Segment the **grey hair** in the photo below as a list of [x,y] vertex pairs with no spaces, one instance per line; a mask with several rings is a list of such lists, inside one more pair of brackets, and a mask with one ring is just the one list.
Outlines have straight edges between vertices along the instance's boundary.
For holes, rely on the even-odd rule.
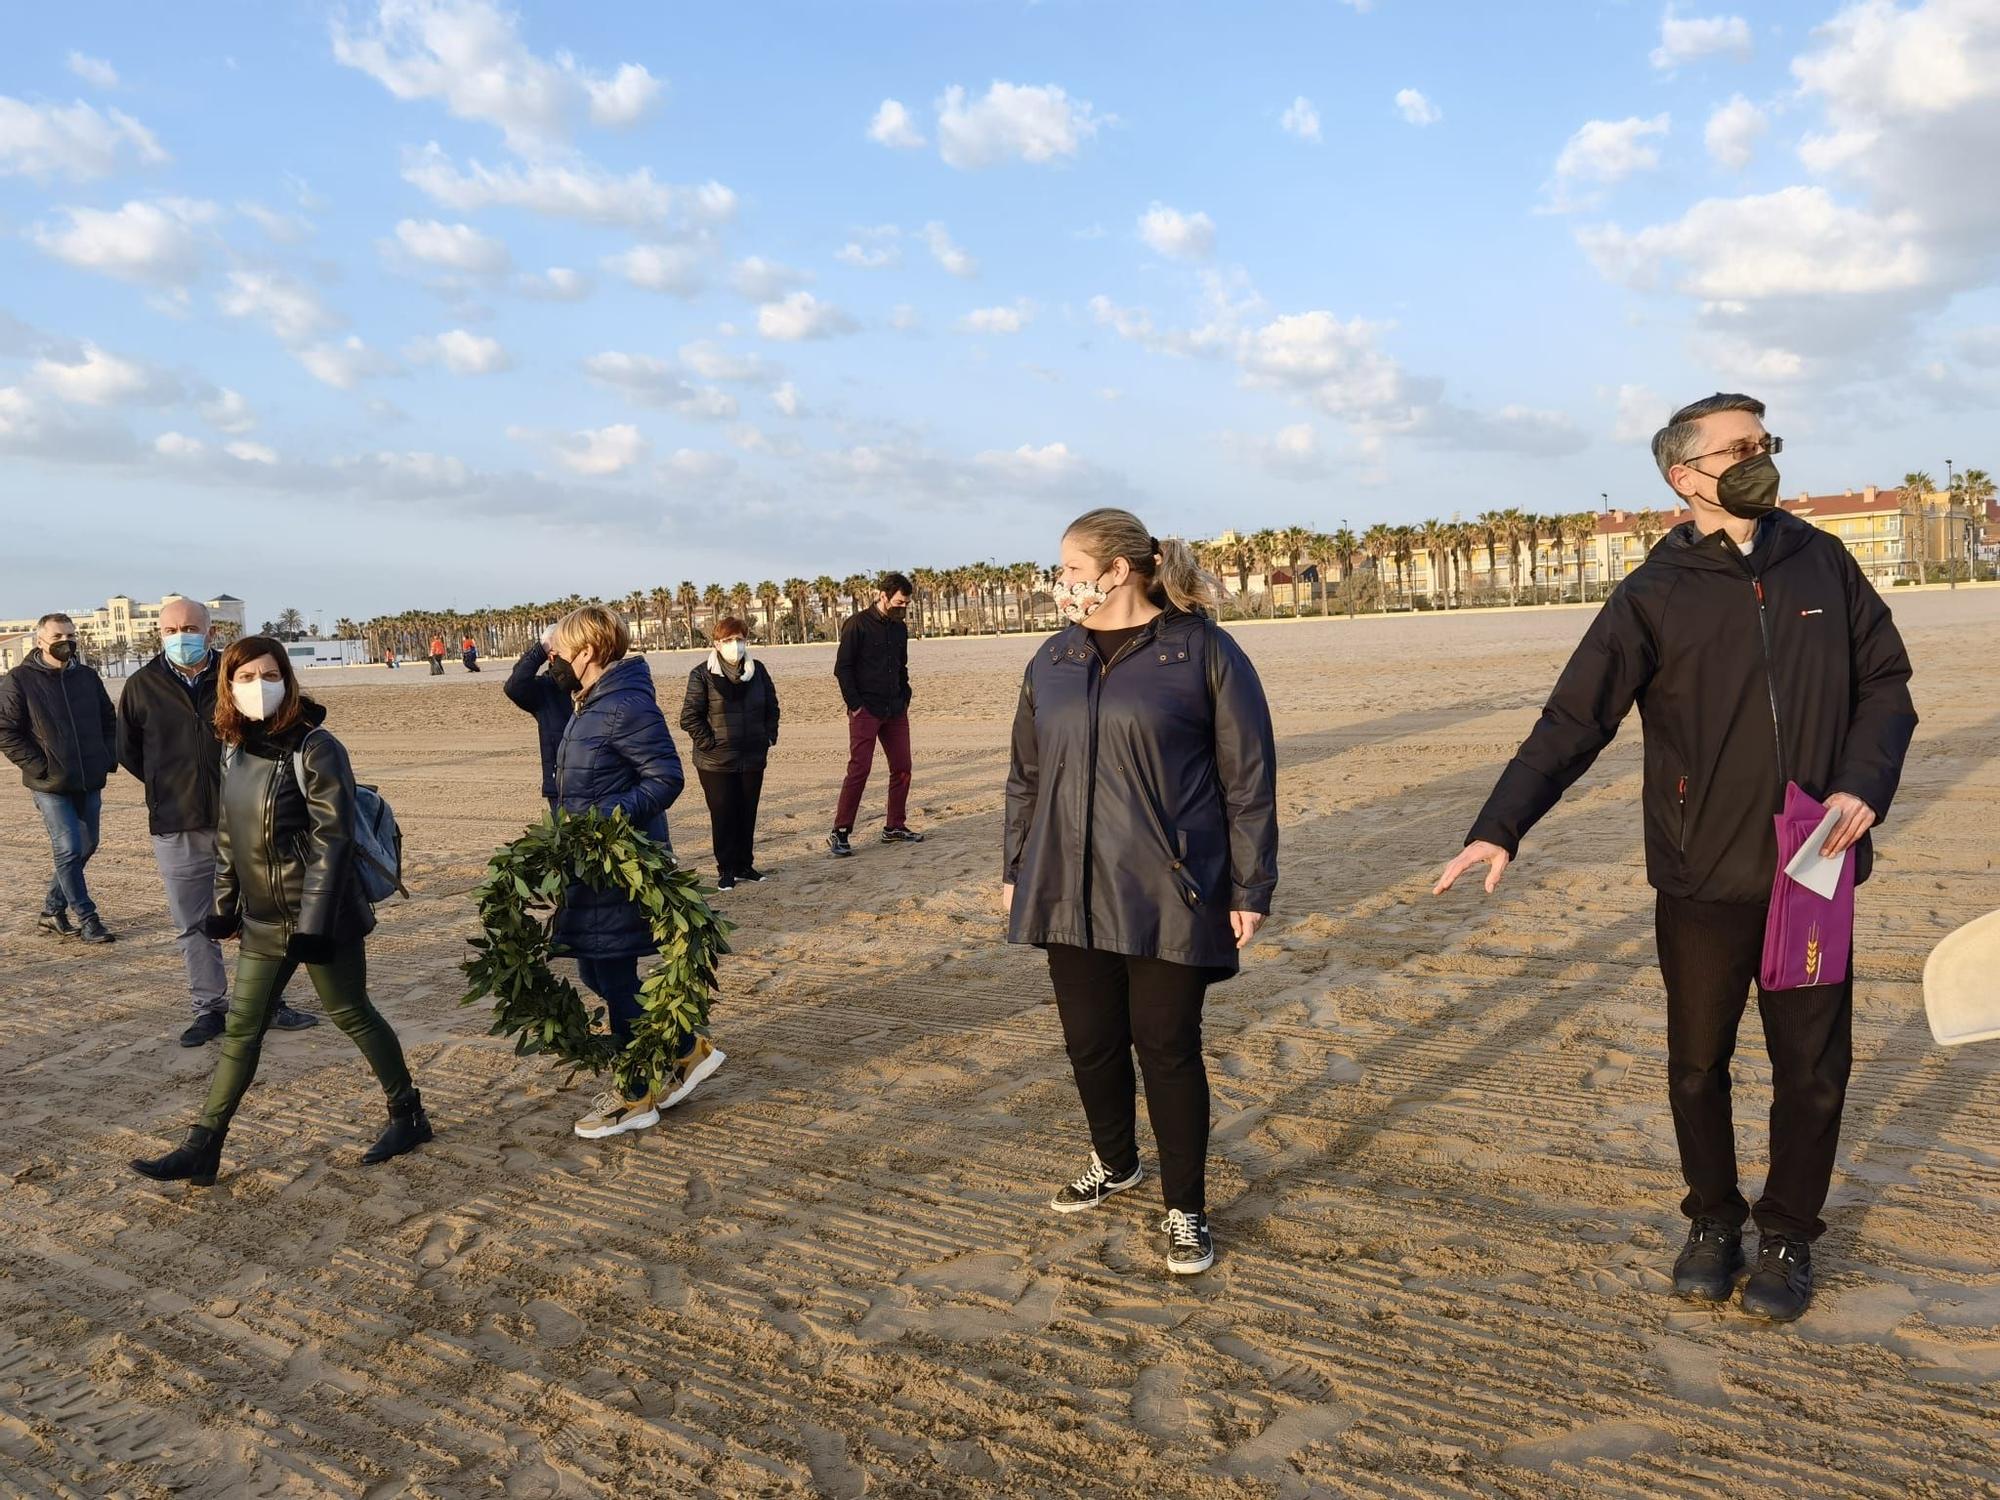
[[1745,411],[1761,420],[1767,410],[1764,402],[1743,394],[1719,393],[1682,407],[1671,416],[1667,424],[1654,435],[1650,448],[1663,478],[1668,478],[1671,469],[1696,457],[1700,440],[1698,425],[1703,418],[1723,412]]
[[36,624],[37,633],[43,627],[51,623],[59,623],[74,626],[74,620],[64,612],[50,612],[39,618]]

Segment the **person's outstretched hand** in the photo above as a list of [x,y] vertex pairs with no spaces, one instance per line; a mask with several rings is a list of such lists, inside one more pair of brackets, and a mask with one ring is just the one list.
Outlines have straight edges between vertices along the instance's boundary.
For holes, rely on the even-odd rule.
[[1484,890],[1490,894],[1495,890],[1512,858],[1503,848],[1491,842],[1480,840],[1468,844],[1443,870],[1433,889],[1433,895],[1442,894],[1450,889],[1459,877],[1475,866],[1484,863],[1490,866],[1484,881]]

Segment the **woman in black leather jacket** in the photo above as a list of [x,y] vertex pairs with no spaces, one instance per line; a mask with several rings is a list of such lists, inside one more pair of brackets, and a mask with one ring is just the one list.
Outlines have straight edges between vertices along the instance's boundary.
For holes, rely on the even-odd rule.
[[396,1034],[372,1004],[367,993],[365,939],[376,923],[354,867],[355,782],[345,748],[323,726],[325,709],[302,695],[283,644],[254,635],[233,643],[224,654],[215,719],[223,754],[215,905],[205,929],[212,938],[240,937],[241,948],[219,1060],[202,1113],[182,1146],[156,1159],[133,1161],[133,1169],[150,1178],[213,1185],[228,1124],[254,1076],[271,1011],[293,973],[303,964],[328,1013],[364,1054],[388,1098],[389,1126],[361,1160],[372,1164],[402,1154],[433,1137]]
[[1056,602],[1071,626],[1043,644],[1027,668],[1017,712],[1006,797],[1004,883],[1011,941],[1045,948],[1065,1039],[1094,1146],[1090,1166],[1050,1200],[1056,1212],[1081,1211],[1138,1182],[1133,1055],[1137,1054],[1161,1162],[1166,1263],[1178,1275],[1204,1271],[1214,1260],[1204,1195],[1210,1100],[1201,1050],[1201,1011],[1208,985],[1229,978],[1270,908],[1276,877],[1275,747],[1268,705],[1254,669],[1237,643],[1202,612],[1221,593],[1182,541],[1157,539],[1129,512],[1105,508],[1080,517],[1064,536]]

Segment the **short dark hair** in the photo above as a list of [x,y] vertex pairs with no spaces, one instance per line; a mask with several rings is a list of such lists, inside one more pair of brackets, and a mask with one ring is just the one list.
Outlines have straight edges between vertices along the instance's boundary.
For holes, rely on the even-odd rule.
[[899,572],[890,572],[882,575],[877,582],[877,591],[885,596],[900,593],[906,596],[914,596],[914,586],[909,577]]
[[1685,406],[1675,412],[1652,439],[1652,453],[1662,477],[1666,478],[1672,468],[1685,463],[1694,456],[1699,436],[1696,425],[1707,416],[1730,411],[1746,411],[1761,421],[1766,411],[1765,403],[1750,396],[1738,393],[1718,393]]
[[64,612],[51,612],[45,614],[38,619],[35,627],[37,631],[49,623],[56,622],[74,626],[74,620]]

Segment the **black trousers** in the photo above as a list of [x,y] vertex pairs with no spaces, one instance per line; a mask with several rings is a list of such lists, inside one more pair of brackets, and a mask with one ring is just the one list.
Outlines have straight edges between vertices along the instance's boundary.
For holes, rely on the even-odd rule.
[[1766,905],[1701,902],[1659,895],[1656,906],[1657,950],[1668,999],[1668,1068],[1672,1111],[1684,1178],[1689,1189],[1681,1207],[1690,1218],[1711,1217],[1739,1226],[1752,1216],[1761,1232],[1815,1238],[1826,1229],[1819,1215],[1828,1194],[1851,1063],[1852,981],[1776,992],[1758,991],[1758,1006],[1774,1081],[1770,1125],[1771,1159],[1765,1190],[1752,1211],[1739,1189],[1731,1104],[1730,1064],[1748,994],[1759,973]]
[[760,768],[734,772],[697,769],[711,818],[713,847],[719,876],[740,876],[754,867],[753,852],[757,814],[766,769]]
[[1134,1052],[1143,1075],[1148,1113],[1158,1148],[1163,1195],[1167,1208],[1205,1213],[1205,1163],[1210,1123],[1210,1096],[1201,1047],[1201,1011],[1211,971],[1161,960],[1051,944],[1047,956],[1067,1050],[1097,1156],[1115,1175],[1126,1175],[1137,1163]]

